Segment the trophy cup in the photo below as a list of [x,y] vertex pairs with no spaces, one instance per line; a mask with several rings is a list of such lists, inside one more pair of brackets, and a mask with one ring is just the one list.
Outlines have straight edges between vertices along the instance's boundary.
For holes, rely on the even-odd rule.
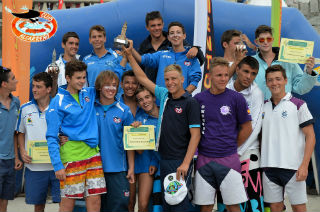
[[122,27],[121,34],[117,36],[114,40],[114,47],[118,49],[121,49],[123,44],[126,48],[129,46],[128,40],[126,38],[127,23],[126,21]]
[[51,64],[48,65],[48,73],[50,74],[53,79],[58,76],[59,70],[59,68],[55,61],[56,61],[56,52],[54,48],[52,55],[52,60]]

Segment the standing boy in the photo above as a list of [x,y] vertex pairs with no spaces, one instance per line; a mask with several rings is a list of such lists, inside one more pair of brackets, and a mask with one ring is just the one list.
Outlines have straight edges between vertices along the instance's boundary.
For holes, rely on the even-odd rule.
[[156,84],[164,88],[166,84],[164,78],[164,71],[167,66],[173,64],[177,64],[181,67],[183,78],[184,76],[183,88],[191,94],[197,87],[198,83],[201,79],[201,73],[199,61],[195,58],[191,59],[187,58],[188,47],[184,47],[183,42],[186,38],[186,35],[184,27],[181,23],[177,22],[171,22],[168,27],[168,39],[171,43],[173,47],[168,50],[160,51],[150,54],[141,55],[133,49],[133,54],[136,60],[146,67],[158,68]]
[[22,162],[18,159],[17,138],[15,132],[15,127],[18,116],[20,106],[20,102],[18,98],[15,97],[10,93],[16,90],[16,86],[18,82],[11,70],[0,66],[0,136],[0,202],[0,211],[7,211],[8,200],[13,200],[14,196],[15,186],[15,169],[22,169]]
[[50,75],[44,71],[33,76],[32,85],[33,100],[21,106],[17,127],[20,153],[21,157],[25,164],[25,182],[26,204],[34,204],[34,212],[44,212],[46,200],[49,186],[51,189],[52,198],[53,202],[60,202],[60,185],[59,181],[56,177],[51,163],[33,163],[31,158],[28,153],[28,142],[35,141],[46,141],[46,137],[47,125],[45,115],[48,109],[50,101],[50,95],[52,87],[52,79]]
[[305,181],[308,174],[308,166],[315,144],[315,136],[313,127],[314,119],[309,111],[305,102],[292,96],[291,92],[286,92],[285,88],[288,80],[285,69],[279,65],[275,65],[268,68],[265,76],[267,85],[270,90],[272,97],[265,103],[264,108],[262,126],[261,159],[261,167],[264,168],[263,178],[264,200],[269,203],[272,212],[283,211],[284,189],[289,197],[293,212],[305,212],[307,199],[306,190],[306,185]]
[[189,207],[189,202],[188,194],[175,203],[168,203],[164,196],[165,194],[170,196],[170,188],[164,186],[164,179],[168,174],[175,173],[176,180],[185,179],[187,188],[190,184],[191,178],[191,172],[193,165],[193,157],[200,139],[200,109],[198,104],[190,94],[184,90],[183,85],[184,79],[181,67],[176,64],[169,65],[164,71],[164,81],[167,88],[160,87],[147,78],[145,74],[137,63],[132,54],[132,41],[130,41],[130,47],[124,51],[140,84],[144,86],[153,93],[160,102],[160,109],[156,135],[157,139],[156,148],[159,152],[161,157],[160,164],[160,175],[162,184],[163,200],[163,211],[187,211]]
[[237,151],[237,147],[243,144],[252,132],[251,121],[251,117],[244,97],[239,93],[226,88],[229,78],[228,69],[229,71],[229,64],[224,58],[214,58],[210,64],[210,72],[211,88],[196,95],[195,98],[199,103],[201,108],[202,128],[202,135],[198,150],[198,156],[196,168],[195,183],[195,196],[194,203],[200,205],[203,212],[208,212],[213,210],[215,196],[217,189],[221,191],[223,201],[229,211],[233,212],[240,211],[239,203],[245,202],[247,198],[242,180],[240,160]]
[[[103,173],[101,159],[98,146],[99,141],[97,120],[94,105],[96,93],[94,88],[83,88],[86,81],[86,66],[84,62],[73,60],[66,64],[66,71],[67,89],[59,88],[56,96],[51,102],[46,116],[47,124],[47,132],[46,136],[48,144],[49,153],[56,177],[60,180],[61,197],[60,211],[72,211],[76,199],[86,198],[87,211],[100,211],[100,194],[106,193],[105,181]],[[59,146],[58,134],[67,136],[69,140],[63,146]]]
[[129,183],[134,183],[134,151],[125,151],[123,143],[123,131],[124,126],[130,126],[133,121],[133,117],[129,107],[115,98],[117,92],[119,83],[119,79],[115,73],[111,71],[103,71],[98,76],[95,83],[95,87],[98,92],[98,97],[95,104],[96,114],[98,120],[99,138],[99,145],[101,153],[104,174],[106,182],[107,192],[106,194],[102,195],[101,208],[101,212],[107,212],[114,211],[121,212],[128,211],[129,195]]
[[241,166],[241,173],[243,177],[244,183],[247,193],[249,199],[246,203],[242,204],[242,208],[246,211],[253,211],[258,210],[262,211],[264,206],[263,204],[262,185],[262,173],[260,167],[260,153],[259,148],[260,146],[258,136],[261,130],[262,120],[262,115],[264,102],[264,98],[263,94],[254,80],[258,73],[259,65],[256,59],[250,56],[247,56],[241,60],[237,66],[236,71],[237,77],[234,81],[231,77],[226,88],[239,92],[246,100],[252,119],[252,132],[246,141],[242,145],[238,147],[238,155],[240,156]]

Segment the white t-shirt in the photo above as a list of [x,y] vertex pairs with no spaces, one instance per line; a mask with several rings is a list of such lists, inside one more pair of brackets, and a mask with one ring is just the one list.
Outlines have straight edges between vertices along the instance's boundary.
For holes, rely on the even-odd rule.
[[310,124],[314,123],[313,117],[309,111],[306,102],[292,96],[289,91],[284,98],[274,107],[270,99],[265,103],[264,108],[262,126],[261,158],[261,167],[274,167],[288,169],[298,170],[299,166],[300,166],[304,156],[305,146],[305,136],[302,130],[302,128]]
[[[264,97],[262,92],[255,82],[253,82],[248,88],[241,91],[238,93],[241,93],[246,100],[252,119],[252,132],[246,141],[239,147],[238,148],[238,153],[241,157],[243,155],[245,151],[259,148],[259,143],[258,136],[261,130],[262,120],[262,115],[264,103]],[[231,78],[227,84],[227,88],[236,91],[234,87],[234,84],[235,80]]]
[[[25,148],[27,152],[27,149],[28,141],[41,141],[46,140],[47,123],[46,122],[45,114],[48,108],[48,107],[42,112],[39,110],[37,105],[35,101],[34,100],[29,102],[22,105],[21,107],[16,129],[17,131],[25,134]],[[46,171],[53,170],[53,166],[50,164],[46,164],[40,163],[34,164],[30,163],[32,164],[26,164],[24,165],[32,171]]]

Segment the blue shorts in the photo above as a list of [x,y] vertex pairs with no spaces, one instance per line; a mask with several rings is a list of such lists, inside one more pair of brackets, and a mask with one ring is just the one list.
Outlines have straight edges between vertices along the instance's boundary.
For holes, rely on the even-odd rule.
[[15,163],[15,159],[0,159],[0,199],[11,200],[15,199],[14,198],[15,184],[15,172],[14,167]]
[[107,193],[101,195],[101,212],[111,212],[109,211],[121,212],[128,211],[129,197],[129,183],[127,177],[126,179],[127,172],[122,172],[106,173],[105,171],[104,175],[106,183]]
[[56,179],[54,171],[31,171],[30,169],[26,168],[25,169],[25,183],[26,203],[28,204],[32,204],[36,205],[45,204],[49,186],[51,189],[52,201],[56,203],[60,202],[61,201],[60,194],[60,183],[58,179]]

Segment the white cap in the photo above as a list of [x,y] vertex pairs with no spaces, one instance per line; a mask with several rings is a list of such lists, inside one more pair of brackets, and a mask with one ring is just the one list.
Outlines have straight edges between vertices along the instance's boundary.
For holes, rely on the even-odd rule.
[[187,185],[186,187],[186,183],[181,176],[179,182],[176,178],[176,173],[171,173],[166,176],[163,183],[164,189],[164,193],[165,201],[170,205],[176,205],[183,201],[186,196],[188,192]]

